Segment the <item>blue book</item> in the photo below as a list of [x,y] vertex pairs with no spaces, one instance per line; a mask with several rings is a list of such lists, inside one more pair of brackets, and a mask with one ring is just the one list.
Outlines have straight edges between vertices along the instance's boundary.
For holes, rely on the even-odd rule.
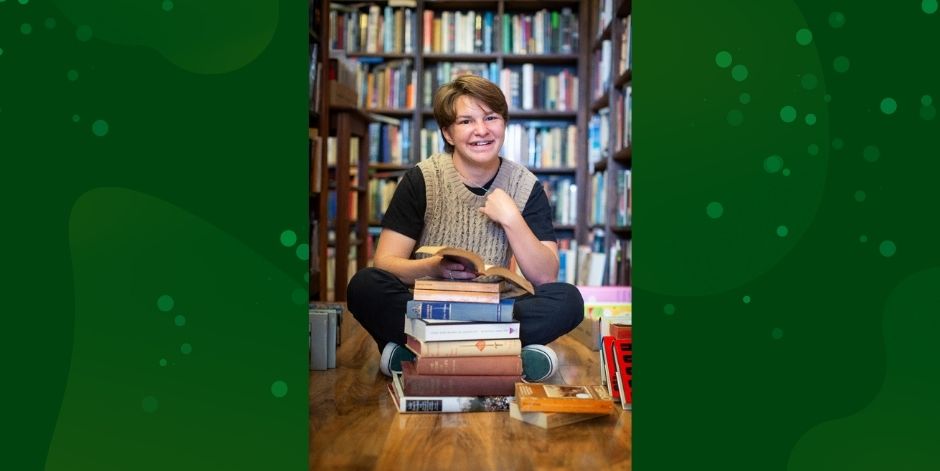
[[483,322],[512,322],[514,298],[506,298],[497,303],[482,303],[439,301],[408,301],[406,311],[406,318],[417,318],[443,320],[478,321]]

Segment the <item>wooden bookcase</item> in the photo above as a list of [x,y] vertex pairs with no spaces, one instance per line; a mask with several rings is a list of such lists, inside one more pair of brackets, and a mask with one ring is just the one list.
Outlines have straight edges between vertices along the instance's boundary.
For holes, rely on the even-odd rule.
[[[601,160],[587,163],[588,186],[592,186],[591,179],[596,178],[602,179],[605,203],[599,217],[586,216],[585,220],[591,232],[600,231],[605,237],[603,248],[608,254],[618,245],[625,254],[632,240],[632,233],[630,191],[622,187],[632,173],[632,147],[631,136],[624,128],[629,128],[630,107],[624,104],[628,94],[632,96],[632,62],[627,56],[633,53],[623,49],[630,42],[629,23],[632,11],[632,0],[593,0],[591,28],[591,54],[609,55],[610,65],[607,77],[592,76],[592,86],[595,79],[604,79],[606,84],[601,90],[591,89],[590,111],[594,117],[606,114],[609,120],[605,145],[601,146]],[[608,270],[616,270],[617,284],[630,285],[630,265],[628,261],[617,266],[609,266]],[[592,214],[591,201],[585,198],[585,215]],[[602,21],[600,12],[609,7],[609,19]],[[601,75],[605,72],[598,67],[594,72]],[[618,176],[623,180],[618,190]],[[609,41],[609,48],[604,47],[604,41]]]

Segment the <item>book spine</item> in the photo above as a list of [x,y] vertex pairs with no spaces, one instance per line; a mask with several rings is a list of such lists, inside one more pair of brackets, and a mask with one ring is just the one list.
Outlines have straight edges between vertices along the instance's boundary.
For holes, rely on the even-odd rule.
[[517,339],[497,340],[475,340],[427,342],[423,343],[411,336],[407,336],[407,346],[422,357],[463,357],[517,355],[521,354],[521,341]]
[[444,291],[452,291],[465,292],[470,291],[474,292],[497,293],[501,291],[500,283],[494,283],[467,281],[436,280],[432,279],[420,279],[415,281],[415,289],[426,289]]
[[509,375],[522,376],[522,364],[521,357],[512,355],[506,356],[484,357],[453,357],[433,358],[423,357],[415,359],[415,371],[421,375],[454,375],[458,374],[471,375]]
[[414,300],[427,301],[441,301],[464,302],[491,303],[499,303],[500,297],[499,293],[460,292],[452,291],[428,290],[416,289],[414,292]]
[[406,396],[510,396],[514,394],[515,384],[521,378],[517,375],[492,375],[488,376],[478,375],[421,375],[416,373],[414,362],[402,362],[403,374],[403,391]]
[[424,301],[412,300],[407,303],[406,317],[443,320],[455,320],[493,322],[508,322],[512,320],[514,299],[505,299],[498,303],[473,303],[438,301]]
[[405,328],[405,333],[412,335],[424,342],[437,341],[480,340],[503,339],[510,339],[519,338],[519,323],[467,323],[426,325],[423,319],[408,319]]

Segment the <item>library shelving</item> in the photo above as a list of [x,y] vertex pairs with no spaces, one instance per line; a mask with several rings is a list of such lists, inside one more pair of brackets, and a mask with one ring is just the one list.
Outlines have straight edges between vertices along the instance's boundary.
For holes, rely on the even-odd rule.
[[[590,2],[571,0],[490,0],[486,1],[434,0],[344,1],[334,1],[326,14],[326,49],[331,59],[355,70],[347,84],[358,108],[387,118],[370,123],[369,178],[367,185],[384,194],[370,194],[373,210],[368,217],[374,225],[381,217],[390,187],[407,169],[443,147],[432,110],[431,101],[435,88],[462,73],[479,74],[500,85],[510,104],[510,119],[502,155],[522,162],[545,181],[571,181],[574,188],[586,189],[588,168],[583,163],[587,150],[588,89],[582,81],[588,76]],[[555,220],[560,237],[588,239],[583,203],[574,195],[569,219]]]
[[591,78],[589,135],[587,169],[591,199],[587,200],[585,223],[589,229],[603,239],[594,245],[602,249],[608,256],[606,284],[630,285],[630,257],[632,241],[632,200],[631,191],[632,169],[632,47],[631,42],[632,0],[595,0],[591,28],[591,55],[599,64]]

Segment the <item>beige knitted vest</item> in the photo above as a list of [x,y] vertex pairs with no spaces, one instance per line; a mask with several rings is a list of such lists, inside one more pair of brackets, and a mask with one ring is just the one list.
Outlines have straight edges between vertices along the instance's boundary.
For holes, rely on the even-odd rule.
[[[426,209],[424,219],[424,228],[416,248],[427,245],[459,247],[470,250],[480,255],[488,265],[508,266],[511,254],[507,237],[502,227],[477,210],[484,205],[486,196],[478,196],[465,187],[454,166],[451,153],[437,153],[419,164],[426,186]],[[504,158],[490,189],[501,188],[513,199],[521,213],[537,179],[527,168]],[[421,259],[425,255],[416,255]]]

